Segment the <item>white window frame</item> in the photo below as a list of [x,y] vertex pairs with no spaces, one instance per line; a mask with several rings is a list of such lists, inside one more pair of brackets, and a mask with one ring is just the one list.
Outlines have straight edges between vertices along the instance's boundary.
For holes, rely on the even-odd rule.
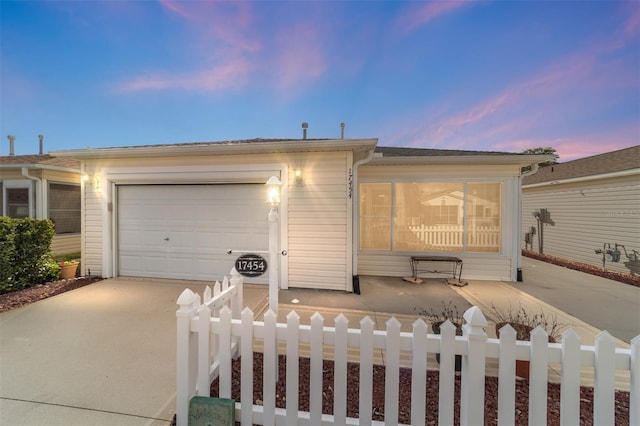
[[2,214],[6,216],[7,214],[7,208],[8,198],[7,189],[28,189],[28,200],[29,218],[35,218],[34,193],[34,188],[33,181],[25,179],[19,180],[2,180],[3,186],[2,184],[3,197]]

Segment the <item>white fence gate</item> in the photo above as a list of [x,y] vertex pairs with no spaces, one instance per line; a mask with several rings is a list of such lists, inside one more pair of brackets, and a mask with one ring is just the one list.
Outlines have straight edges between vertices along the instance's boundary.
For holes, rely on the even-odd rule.
[[[631,349],[616,348],[612,336],[606,331],[597,336],[595,346],[581,346],[579,336],[572,330],[565,332],[561,343],[548,343],[548,335],[541,327],[532,332],[531,342],[517,341],[515,331],[508,325],[500,331],[500,339],[488,338],[484,330],[488,323],[480,309],[474,306],[464,313],[463,336],[455,336],[455,326],[449,323],[441,327],[441,335],[428,334],[428,324],[421,319],[416,320],[410,333],[400,331],[400,323],[395,317],[386,322],[386,331],[374,330],[374,322],[368,317],[361,319],[359,328],[348,328],[348,321],[342,314],[335,318],[335,326],[326,326],[319,312],[311,316],[311,325],[301,325],[299,316],[293,311],[288,314],[286,323],[277,323],[276,314],[270,310],[264,315],[264,321],[255,321],[253,312],[247,308],[241,312],[242,278],[232,271],[231,282],[216,283],[213,292],[207,288],[201,304],[200,296],[187,289],[178,299],[177,324],[177,426],[187,425],[189,402],[192,396],[209,396],[211,381],[218,376],[220,398],[231,398],[232,380],[232,358],[241,357],[241,402],[236,402],[236,416],[243,425],[261,424],[312,425],[398,425],[398,391],[401,353],[411,353],[411,425],[425,425],[427,354],[440,353],[438,408],[439,425],[454,425],[455,391],[455,354],[462,356],[459,423],[463,425],[483,425],[485,405],[485,365],[488,358],[499,358],[498,397],[498,421],[500,425],[515,425],[515,403],[516,393],[515,360],[530,360],[529,403],[529,425],[544,425],[547,421],[547,370],[549,362],[562,365],[560,423],[564,425],[580,425],[580,368],[594,367],[593,423],[597,425],[613,425],[615,421],[615,397],[614,378],[616,370],[630,371],[630,425],[640,425],[640,335],[632,341]],[[373,371],[373,352],[376,348],[385,350],[384,422],[372,421]],[[347,417],[347,348],[359,348],[359,403],[358,418]],[[298,410],[299,344],[310,344],[309,412]],[[322,414],[323,382],[323,347],[334,347],[333,414]],[[263,396],[262,405],[253,404],[253,346],[256,338],[264,343]],[[276,408],[276,367],[279,342],[286,345],[286,408]]]

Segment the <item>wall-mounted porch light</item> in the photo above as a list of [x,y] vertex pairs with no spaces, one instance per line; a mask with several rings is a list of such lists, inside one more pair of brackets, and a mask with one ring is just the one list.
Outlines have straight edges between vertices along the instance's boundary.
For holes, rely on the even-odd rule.
[[99,189],[100,187],[100,180],[98,176],[88,174],[84,174],[82,177],[84,183],[94,189]]
[[294,169],[294,184],[297,186],[303,186],[304,184],[303,169],[301,168],[298,168]]

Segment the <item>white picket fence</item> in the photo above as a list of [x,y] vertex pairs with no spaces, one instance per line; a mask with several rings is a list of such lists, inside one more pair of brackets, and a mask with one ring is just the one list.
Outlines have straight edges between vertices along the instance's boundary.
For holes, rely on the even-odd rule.
[[[348,328],[348,320],[342,315],[336,316],[334,326],[326,326],[320,313],[312,315],[310,325],[300,325],[300,318],[293,310],[288,314],[286,323],[277,323],[276,314],[270,310],[264,315],[264,321],[255,321],[253,312],[246,307],[241,313],[242,279],[236,272],[230,280],[205,291],[203,299],[187,288],[178,299],[177,324],[177,426],[187,425],[189,400],[194,396],[209,396],[211,381],[218,376],[220,398],[231,398],[232,384],[231,358],[241,357],[241,402],[236,402],[236,417],[244,425],[260,424],[313,425],[398,425],[399,370],[401,353],[411,353],[411,425],[425,425],[427,355],[440,352],[438,417],[439,425],[454,425],[455,354],[462,355],[460,406],[460,425],[484,425],[485,364],[488,358],[499,358],[498,399],[498,421],[500,425],[515,425],[515,360],[530,360],[529,403],[529,425],[544,425],[547,421],[547,371],[549,363],[561,364],[561,403],[560,422],[564,425],[580,425],[580,369],[585,366],[594,368],[593,423],[599,425],[614,425],[615,399],[614,377],[617,369],[630,372],[630,425],[640,425],[640,335],[632,341],[631,349],[616,348],[614,340],[607,331],[597,336],[595,346],[581,346],[579,336],[572,330],[565,332],[561,343],[548,343],[548,335],[541,327],[533,331],[531,342],[517,341],[515,331],[509,325],[502,329],[499,339],[488,338],[484,330],[488,323],[480,309],[474,306],[464,313],[463,336],[455,336],[455,326],[447,322],[441,329],[441,335],[428,334],[428,324],[420,319],[415,320],[411,333],[400,331],[400,323],[395,317],[386,322],[386,330],[374,330],[374,322],[368,317],[361,319],[359,328]],[[372,421],[373,369],[373,351],[382,348],[385,354],[385,393],[384,422]],[[347,417],[347,352],[349,348],[359,348],[359,403],[358,418]],[[334,347],[334,414],[322,414],[323,382],[323,347]],[[298,410],[299,348],[301,344],[310,345],[310,369],[309,412]],[[256,340],[263,341],[263,405],[253,404],[253,347]],[[286,408],[276,408],[276,366],[279,342],[286,346]]]
[[[423,224],[421,225],[409,225],[407,227],[417,238],[421,243],[427,246],[438,247],[462,247],[464,243],[463,239],[464,233],[464,228],[460,225],[446,225],[428,226]],[[479,246],[491,248],[496,248],[500,247],[501,241],[501,231],[499,227],[489,226],[477,226],[467,229],[467,245],[472,246]]]

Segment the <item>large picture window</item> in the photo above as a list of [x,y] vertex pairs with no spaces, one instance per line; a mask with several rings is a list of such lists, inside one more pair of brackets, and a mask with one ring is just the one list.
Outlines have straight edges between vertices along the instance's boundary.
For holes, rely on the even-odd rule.
[[361,183],[360,188],[360,250],[376,250],[420,252],[471,252],[500,253],[501,247],[502,184],[498,182],[422,182],[418,183]]
[[49,217],[54,223],[56,234],[60,234],[77,233],[81,232],[81,190],[79,185],[54,183],[49,183],[49,190],[48,198],[49,208]]

